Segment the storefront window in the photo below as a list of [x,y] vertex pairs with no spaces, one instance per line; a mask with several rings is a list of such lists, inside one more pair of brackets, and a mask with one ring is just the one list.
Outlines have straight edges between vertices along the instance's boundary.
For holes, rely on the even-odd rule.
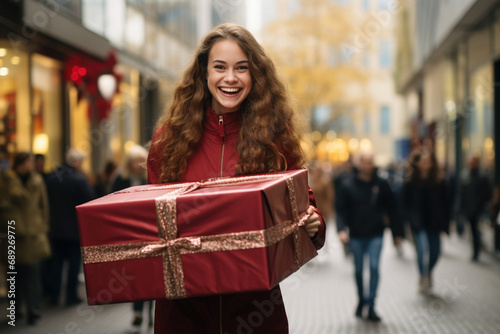
[[62,65],[57,61],[47,57],[35,53],[32,57],[31,79],[32,81],[32,101],[33,153],[38,153],[46,155],[46,164],[45,169],[50,170],[60,163],[63,148],[62,145],[63,140],[62,135],[62,109],[61,82],[61,71]]
[[492,166],[494,157],[493,136],[494,131],[493,126],[493,70],[492,65],[488,63],[479,68],[471,74],[469,87],[471,108],[466,121],[466,136],[468,144],[468,152],[480,154],[482,157],[486,167]]
[[[454,151],[456,143],[455,138],[455,133],[457,125],[456,121],[457,119],[457,105],[456,101],[457,91],[456,93],[457,85],[457,76],[455,70],[458,62],[455,57],[446,62],[444,76],[444,108],[445,112],[443,126],[444,131],[442,136],[443,142],[442,144],[444,152],[446,165],[452,170],[455,170],[456,164]],[[439,147],[439,137],[435,146]]]
[[126,65],[121,64],[117,66],[118,72],[123,75],[120,85],[120,94],[116,95],[113,100],[113,108],[110,117],[110,123],[115,125],[109,131],[107,138],[111,152],[109,154],[115,162],[120,162],[128,151],[133,145],[140,144],[140,130],[139,87],[139,81],[140,75],[139,71]]
[[31,151],[31,124],[30,109],[29,86],[29,69],[28,54],[14,49],[2,47],[0,42],[0,159],[4,168],[8,165],[7,161],[11,158],[12,154],[18,151]]

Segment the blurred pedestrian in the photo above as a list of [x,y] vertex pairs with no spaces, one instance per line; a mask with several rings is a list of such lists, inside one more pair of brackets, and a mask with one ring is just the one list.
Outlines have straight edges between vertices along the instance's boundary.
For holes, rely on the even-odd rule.
[[417,262],[420,274],[419,287],[419,292],[425,294],[429,293],[432,286],[432,272],[438,260],[440,253],[440,232],[449,232],[449,220],[450,214],[449,210],[448,189],[445,181],[440,175],[436,158],[433,152],[424,148],[413,151],[409,159],[407,178],[403,186],[402,203],[405,220],[409,222],[417,252]]
[[81,171],[81,167],[85,157],[84,153],[75,149],[69,149],[66,155],[66,162],[59,168],[48,176],[47,183],[51,213],[50,219],[51,229],[50,237],[53,251],[52,266],[52,285],[50,295],[50,304],[55,305],[59,304],[60,297],[63,267],[64,263],[68,262],[68,267],[66,279],[66,306],[77,304],[82,301],[78,296],[78,276],[80,271],[81,259],[79,236],[77,218],[75,206],[82,204],[94,198],[94,193],[88,181]]
[[[50,293],[50,288],[52,280],[51,264],[52,258],[47,258],[40,263],[40,268],[42,280],[42,296],[43,298],[47,297]],[[45,171],[45,163],[46,159],[44,154],[34,154],[34,170],[43,177],[44,185],[46,186],[46,182],[48,175]]]
[[[129,187],[147,184],[146,162],[148,153],[149,152],[141,146],[136,145],[131,148],[126,157],[121,173],[117,175],[113,184],[112,192],[118,191]],[[137,301],[133,303],[134,318],[133,316],[132,326],[136,327],[141,327],[143,320],[143,312],[145,301]],[[149,313],[148,311],[149,319],[148,325],[151,327],[153,324],[153,316],[152,312],[153,308],[153,301],[149,301]]]
[[[316,201],[316,205],[323,215],[324,218],[327,225],[333,224],[333,210],[332,204],[334,200],[333,185],[330,175],[328,173],[328,168],[332,168],[325,162],[315,161],[310,165],[309,184],[315,195]],[[324,247],[318,252],[317,260],[319,263],[328,261],[331,257],[329,253],[330,248],[334,246],[331,243],[332,239],[326,238]]]
[[[401,161],[394,161],[388,165],[385,171],[384,176],[389,184],[397,200],[398,206],[401,206],[402,196],[402,192],[404,181],[404,170]],[[393,240],[393,244],[397,253],[398,257],[403,257],[404,253],[403,249],[403,245],[400,243],[396,243],[396,240]],[[407,235],[406,230],[406,225],[403,220],[403,238],[406,238]]]
[[332,205],[334,197],[333,190],[332,181],[325,171],[323,163],[319,161],[315,161],[315,162],[311,164],[310,173],[310,186],[315,195],[316,199],[316,203],[318,208],[321,212],[326,221],[328,221],[333,212]]
[[489,201],[492,195],[492,187],[488,178],[481,174],[480,165],[480,155],[472,154],[467,157],[467,170],[463,171],[460,178],[458,211],[460,216],[466,219],[469,223],[472,236],[472,261],[478,261],[481,248],[481,238],[479,225],[481,216],[484,212]]
[[[376,322],[382,320],[375,310],[375,301],[379,278],[379,265],[385,227],[384,216],[387,215],[396,244],[402,243],[403,229],[396,199],[387,181],[379,177],[374,162],[374,156],[370,153],[362,153],[359,157],[353,176],[347,178],[342,181],[337,199],[337,227],[340,239],[344,244],[349,243],[354,258],[355,268],[355,276],[359,301],[354,314],[358,317],[363,317],[364,310],[368,307],[368,320]],[[363,280],[363,271],[365,255],[369,257],[369,265],[370,279],[368,296],[366,296]]]
[[[173,102],[158,123],[158,128],[154,135],[148,157],[148,183],[160,183],[180,181],[195,181],[215,177],[254,174],[296,169],[305,166],[298,129],[295,123],[295,111],[287,94],[285,86],[278,77],[273,62],[247,29],[230,23],[217,26],[203,39],[183,77],[182,83],[175,90]],[[288,323],[280,288],[276,286],[269,291],[246,292],[172,300],[160,299],[156,301],[155,314],[155,333],[234,333],[244,331],[250,333],[288,333]],[[310,216],[305,222],[304,229],[317,249],[323,247],[325,234],[325,224],[320,212],[314,205],[314,197],[311,191],[308,212]],[[254,314],[262,314],[260,304],[272,304],[256,326],[251,320]]]
[[[354,173],[354,167],[351,156],[349,156],[348,160],[341,165],[336,173],[333,179],[333,191],[334,189],[333,204],[334,214],[336,215],[338,208],[338,202],[340,190],[344,180],[348,179],[352,177]],[[343,250],[346,257],[350,254],[349,243],[343,243]]]
[[115,174],[117,167],[116,163],[112,159],[106,162],[104,170],[97,175],[96,180],[95,189],[96,197],[101,197],[106,195],[112,192],[113,183]]
[[46,160],[45,155],[41,154],[35,154],[34,157],[34,167],[35,171],[41,175],[45,182],[48,175],[45,171],[45,162]]
[[19,319],[23,314],[23,306],[27,307],[27,324],[35,324],[40,315],[41,293],[41,281],[40,262],[51,255],[51,251],[47,233],[49,229],[49,208],[45,184],[41,176],[34,171],[33,154],[26,152],[20,152],[15,155],[12,169],[7,172],[4,179],[9,204],[5,215],[9,220],[14,222],[16,260],[15,268],[8,271],[17,271],[16,295],[16,313]]

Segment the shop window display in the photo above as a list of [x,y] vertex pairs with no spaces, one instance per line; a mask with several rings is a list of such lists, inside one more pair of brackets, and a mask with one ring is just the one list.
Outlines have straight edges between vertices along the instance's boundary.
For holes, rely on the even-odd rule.
[[28,57],[26,53],[8,48],[0,47],[0,159],[3,170],[9,167],[8,161],[17,150],[30,150],[30,123],[29,104]]

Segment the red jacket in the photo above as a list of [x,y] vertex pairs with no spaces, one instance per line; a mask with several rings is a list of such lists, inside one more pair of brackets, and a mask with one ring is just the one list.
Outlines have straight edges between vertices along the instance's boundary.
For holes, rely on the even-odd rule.
[[[288,323],[279,285],[269,291],[264,291],[191,298],[176,300],[157,300],[155,311],[155,333],[159,334],[182,333],[225,334],[234,333],[271,333],[275,334],[288,333]],[[239,113],[235,112],[218,115],[212,110],[208,110],[203,136],[197,148],[189,159],[187,170],[180,176],[183,182],[197,181],[220,176],[234,176],[238,159],[236,143],[241,125]],[[153,144],[150,149],[147,166],[148,172],[148,183],[157,183],[161,172],[161,148]],[[320,212],[316,209],[321,221],[320,229],[313,239],[316,249],[323,247],[325,236],[325,222]],[[315,206],[314,196],[310,190],[310,203]],[[288,169],[295,169],[294,165],[289,162]],[[153,143],[155,142],[157,131],[153,137]]]

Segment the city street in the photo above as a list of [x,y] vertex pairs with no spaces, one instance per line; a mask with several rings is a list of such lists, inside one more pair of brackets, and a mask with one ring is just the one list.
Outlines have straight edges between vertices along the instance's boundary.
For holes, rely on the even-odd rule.
[[[346,258],[332,228],[328,231],[329,243],[321,255],[281,284],[292,334],[351,333],[468,333],[500,333],[500,291],[497,286],[500,275],[500,261],[487,254],[483,254],[480,263],[469,262],[470,252],[468,242],[455,236],[443,239],[442,255],[434,275],[434,293],[430,297],[417,294],[417,271],[414,251],[409,242],[404,242],[403,256],[399,257],[393,247],[390,234],[386,233],[381,266],[381,278],[377,306],[378,312],[384,320],[377,325],[355,318],[353,314],[357,303],[351,258]],[[75,333],[131,333],[132,306],[125,304],[91,307],[82,304],[71,308],[53,308],[44,310],[42,318],[36,327],[27,326],[24,321],[18,321],[15,328],[7,327],[4,321],[0,328],[2,333],[44,334]],[[153,333],[152,329],[147,329],[145,320],[141,333]]]

